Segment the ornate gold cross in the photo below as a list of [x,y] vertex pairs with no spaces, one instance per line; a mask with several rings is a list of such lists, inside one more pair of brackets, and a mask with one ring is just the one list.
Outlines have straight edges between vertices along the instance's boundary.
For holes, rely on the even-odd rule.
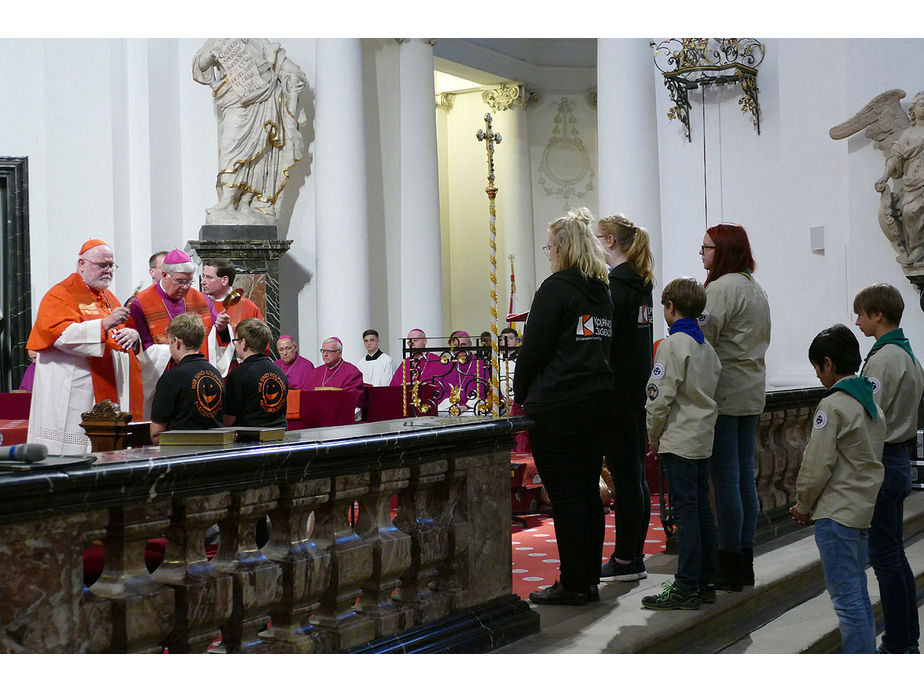
[[494,417],[499,417],[500,390],[499,375],[499,347],[497,301],[496,219],[495,200],[497,189],[494,184],[495,179],[494,168],[494,152],[495,144],[501,143],[501,135],[492,131],[492,115],[488,113],[483,117],[486,124],[486,130],[478,130],[475,137],[480,141],[485,141],[488,161],[488,180],[489,184],[486,189],[489,199],[490,249],[491,312],[492,318],[491,327],[493,336],[492,343],[492,354],[491,389],[487,403]]

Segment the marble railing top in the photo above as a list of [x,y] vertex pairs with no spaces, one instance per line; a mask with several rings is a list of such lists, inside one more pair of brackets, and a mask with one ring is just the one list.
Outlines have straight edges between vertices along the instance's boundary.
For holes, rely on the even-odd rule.
[[777,411],[797,407],[815,407],[825,393],[825,387],[812,387],[770,390],[766,394],[765,411]]
[[516,432],[532,425],[527,417],[450,419],[442,417],[423,417],[287,432],[284,441],[259,444],[236,444],[219,447],[193,446],[152,446],[120,451],[93,453],[95,460],[90,464],[32,471],[0,472],[0,523],[39,519],[55,515],[148,502],[167,497],[199,495],[340,475],[355,474],[417,464],[446,457],[511,449]]

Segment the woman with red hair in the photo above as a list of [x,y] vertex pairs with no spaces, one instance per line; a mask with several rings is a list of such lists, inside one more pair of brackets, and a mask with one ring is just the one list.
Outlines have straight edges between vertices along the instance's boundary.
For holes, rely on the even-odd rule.
[[707,229],[700,252],[708,276],[705,283],[707,303],[699,322],[704,335],[714,348],[723,366],[715,396],[718,407],[710,468],[715,497],[719,541],[716,588],[726,590],[741,591],[743,585],[754,585],[753,550],[758,510],[754,463],[756,428],[765,403],[766,373],[764,358],[770,339],[771,320],[767,295],[752,276],[755,266],[746,230],[738,224],[722,223]]

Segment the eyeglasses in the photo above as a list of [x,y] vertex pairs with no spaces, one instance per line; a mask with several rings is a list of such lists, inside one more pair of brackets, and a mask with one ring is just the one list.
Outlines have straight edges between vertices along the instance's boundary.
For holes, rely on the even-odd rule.
[[701,248],[700,253],[702,254],[706,252],[708,250],[712,250],[716,248],[716,246],[712,245],[701,245]]
[[167,276],[169,277],[176,283],[180,286],[189,287],[193,284],[193,278],[187,279],[178,279],[173,275],[168,273]]
[[323,348],[319,351],[323,354],[331,354],[340,353],[341,350],[335,350],[323,349]]
[[102,270],[107,270],[118,269],[118,265],[113,262],[105,263],[99,263],[85,259],[82,261],[92,264],[96,266]]

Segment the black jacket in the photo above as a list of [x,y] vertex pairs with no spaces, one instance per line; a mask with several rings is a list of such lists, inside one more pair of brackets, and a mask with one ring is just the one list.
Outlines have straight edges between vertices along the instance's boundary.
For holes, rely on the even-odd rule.
[[613,308],[613,334],[610,353],[610,362],[614,372],[614,385],[618,405],[633,404],[644,407],[646,385],[652,369],[653,329],[652,284],[645,281],[625,262],[611,269],[609,273],[609,287]]
[[514,380],[515,401],[523,405],[527,412],[547,410],[600,397],[612,398],[613,373],[609,363],[610,344],[612,331],[612,306],[607,288],[602,282],[585,280],[578,270],[562,270],[548,277],[538,289],[532,303],[518,356]]

